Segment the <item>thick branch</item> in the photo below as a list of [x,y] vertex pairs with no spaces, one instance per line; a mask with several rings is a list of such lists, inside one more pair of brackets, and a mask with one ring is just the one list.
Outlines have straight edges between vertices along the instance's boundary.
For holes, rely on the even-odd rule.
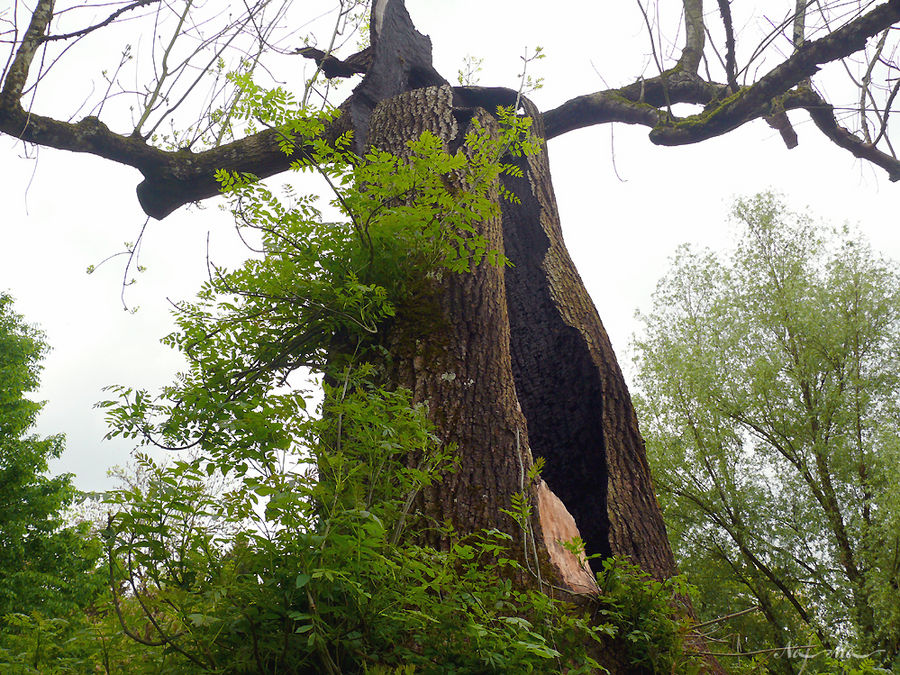
[[599,124],[618,122],[630,124],[641,124],[652,128],[660,122],[660,116],[664,114],[654,106],[640,102],[634,102],[622,96],[617,89],[582,96],[572,99],[561,106],[544,114],[545,126],[548,140],[573,130]]
[[[146,179],[137,187],[138,200],[147,214],[160,220],[184,204],[212,197],[220,192],[214,177],[215,171],[221,169],[251,173],[262,178],[287,170],[293,158],[286,155],[279,147],[279,131],[272,129],[199,153],[193,153],[189,150],[167,151],[148,145],[140,137],[117,134],[95,117],[86,117],[75,125],[28,113],[17,106],[13,109],[0,108],[0,131],[25,141],[53,148],[96,155],[140,170]],[[326,127],[324,136],[332,141],[347,129],[345,115]]]
[[880,150],[873,144],[865,142],[837,123],[832,106],[816,93],[810,90],[805,90],[797,99],[807,111],[819,130],[834,143],[852,153],[855,157],[866,160],[884,169],[892,182],[900,180],[900,162],[894,157]]
[[543,114],[547,140],[575,129],[612,122],[620,122],[655,127],[669,116],[657,108],[677,103],[707,104],[721,96],[726,90],[725,85],[707,82],[698,77],[675,69],[648,80],[641,80],[621,88],[599,92],[573,98],[560,106]]
[[[750,87],[741,90],[700,114],[682,120],[674,119],[664,111],[655,109],[675,103],[709,104],[717,101],[727,88],[722,84],[707,82],[679,67],[650,80],[640,80],[627,87],[577,97],[543,114],[548,139],[575,129],[611,122],[652,125],[651,140],[659,145],[677,145],[697,142],[726,133],[751,120],[781,112],[773,102],[801,82],[812,76],[821,65],[847,56],[863,49],[867,39],[900,20],[900,0],[890,0],[821,39],[806,43],[789,58]],[[784,109],[789,109],[790,101],[784,100]],[[795,101],[793,107],[804,107]]]
[[[149,170],[141,169],[146,179],[137,186],[137,196],[144,211],[153,218],[161,219],[183,205],[218,195],[221,191],[214,177],[216,170],[222,169],[249,173],[263,179],[287,170],[296,157],[292,155],[286,155],[280,147],[281,131],[270,129],[200,153],[185,151],[162,153],[164,161],[157,163]],[[349,130],[349,119],[346,114],[346,106],[342,106],[345,113],[324,128],[323,137],[332,143],[343,133]],[[299,147],[304,146],[304,139],[295,138],[294,143]]]
[[76,123],[69,123],[27,112],[17,105],[11,108],[5,106],[0,109],[0,131],[23,141],[53,148],[90,154],[134,167],[144,171],[165,163],[167,156],[180,153],[168,153],[148,145],[138,137],[116,134],[96,117],[87,117]]
[[850,55],[863,49],[867,40],[900,20],[900,0],[890,0],[823,38],[803,44],[791,57],[764,76],[755,84],[738,92],[713,108],[685,119],[662,124],[650,132],[651,142],[662,145],[679,145],[699,142],[728,132],[754,119],[777,112],[772,107],[772,101],[816,73],[821,65]]

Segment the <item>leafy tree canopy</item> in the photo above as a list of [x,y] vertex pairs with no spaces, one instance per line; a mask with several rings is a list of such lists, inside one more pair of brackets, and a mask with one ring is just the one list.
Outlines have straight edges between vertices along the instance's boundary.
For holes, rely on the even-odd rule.
[[900,423],[897,395],[900,372],[900,278],[896,264],[881,258],[848,226],[828,231],[815,225],[809,216],[789,212],[774,194],[763,194],[736,202],[733,213],[739,229],[738,245],[723,256],[683,246],[675,255],[672,267],[660,282],[636,345],[640,411],[672,542],[685,571],[703,589],[699,610],[709,618],[758,605],[759,611],[735,619],[737,629],[760,648],[812,645],[813,652],[852,649],[885,664],[895,663],[900,649],[900,544],[898,479]]
[[13,309],[13,299],[8,295],[0,293],[0,626],[6,614],[39,611],[49,615],[60,616],[73,609],[84,606],[97,592],[99,585],[92,580],[91,573],[99,552],[91,541],[85,526],[68,526],[64,513],[78,496],[69,474],[52,477],[48,475],[48,461],[61,455],[65,441],[60,434],[42,439],[30,433],[43,404],[29,399],[25,395],[38,387],[41,359],[48,349],[40,332],[27,324]]

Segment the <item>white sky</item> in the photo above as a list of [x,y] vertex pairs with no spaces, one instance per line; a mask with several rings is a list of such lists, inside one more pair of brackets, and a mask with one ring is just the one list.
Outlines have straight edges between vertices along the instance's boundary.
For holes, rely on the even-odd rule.
[[[113,260],[89,277],[85,268],[122,249],[121,242],[135,239],[144,219],[133,192],[140,178],[137,171],[88,156],[41,149],[37,163],[7,137],[0,137],[0,289],[13,293],[17,311],[43,328],[54,351],[47,358],[39,397],[48,401],[37,431],[42,434],[65,432],[69,449],[54,469],[75,472],[77,486],[91,491],[107,487],[106,468],[127,462],[129,443],[101,441],[106,425],[93,404],[103,397],[102,386],[115,383],[152,389],[169,381],[179,364],[175,355],[157,341],[172,328],[167,299],[190,298],[205,277],[207,233],[214,261],[234,265],[240,255],[229,219],[212,204],[180,210],[163,221],[150,223],[141,254],[148,271],[125,293],[129,304],[141,306],[136,315],[124,312],[119,299],[124,258]],[[777,133],[758,121],[724,137],[686,148],[657,148],[648,142],[646,129],[615,125],[613,145],[609,125],[573,132],[550,142],[549,152],[566,241],[627,372],[627,350],[637,307],[644,308],[675,247],[685,241],[718,248],[730,240],[726,217],[732,197],[771,188],[783,191],[792,207],[811,210],[833,222],[856,221],[879,251],[900,259],[900,232],[895,214],[898,190],[884,175],[822,139],[803,113],[792,113],[801,146],[788,152]],[[485,60],[479,84],[516,87],[524,48],[542,45],[548,57],[533,66],[534,75],[545,78],[545,87],[532,97],[546,111],[572,96],[606,88],[593,66],[612,87],[633,81],[644,69],[648,47],[636,6],[625,2],[617,9],[584,9],[585,2],[557,1],[551,16],[544,1],[407,0],[418,29],[433,37],[436,68],[451,81],[469,53]],[[61,87],[59,96],[72,95],[68,87]]]

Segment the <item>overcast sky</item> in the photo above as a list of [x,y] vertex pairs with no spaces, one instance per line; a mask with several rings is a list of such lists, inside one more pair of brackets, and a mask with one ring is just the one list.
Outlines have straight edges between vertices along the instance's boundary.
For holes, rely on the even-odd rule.
[[[124,257],[111,260],[90,276],[85,271],[136,238],[144,219],[133,192],[140,178],[137,171],[88,156],[43,149],[27,158],[23,146],[0,136],[0,186],[3,208],[0,218],[0,288],[15,296],[17,311],[43,328],[54,351],[46,359],[40,398],[49,401],[38,426],[41,434],[64,432],[69,440],[66,455],[53,468],[76,473],[76,484],[87,491],[107,488],[106,469],[127,462],[129,443],[102,441],[106,425],[93,403],[103,398],[102,387],[113,383],[153,389],[169,381],[180,363],[158,340],[172,329],[168,300],[190,298],[206,275],[207,236],[215,262],[235,265],[242,255],[228,218],[214,203],[182,209],[161,222],[151,221],[144,238],[141,261],[149,269],[124,294],[129,305],[141,307],[137,313],[124,312],[120,299]],[[879,251],[900,259],[900,233],[897,226],[898,187],[880,173],[823,140],[803,113],[792,114],[801,145],[790,152],[764,122],[753,123],[725,137],[684,148],[656,148],[648,141],[646,129],[615,125],[573,132],[550,142],[550,158],[566,242],[627,371],[627,345],[635,328],[634,310],[648,307],[650,295],[676,246],[683,242],[719,248],[731,241],[727,215],[733,197],[773,188],[782,191],[793,208],[809,210],[833,222],[857,222]],[[602,3],[555,2],[556,15],[548,15],[546,2],[407,0],[417,28],[433,37],[436,68],[452,81],[467,54],[485,59],[479,84],[516,87],[524,49],[542,45],[548,57],[533,66],[534,75],[545,78],[545,86],[531,97],[546,110],[573,96],[633,81],[646,67],[647,40],[638,11],[627,2],[611,11]],[[92,80],[71,69],[72,89],[59,85],[59,96],[77,96]]]

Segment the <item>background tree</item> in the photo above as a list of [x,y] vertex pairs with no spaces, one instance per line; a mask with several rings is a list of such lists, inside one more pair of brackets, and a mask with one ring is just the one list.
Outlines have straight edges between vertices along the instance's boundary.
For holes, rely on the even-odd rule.
[[[737,246],[727,257],[681,248],[657,290],[641,336],[636,341],[640,413],[673,547],[685,570],[702,589],[698,610],[707,618],[757,605],[760,613],[741,617],[737,629],[757,648],[818,643],[828,651],[849,647],[887,666],[896,665],[900,643],[898,492],[898,348],[900,344],[900,278],[895,264],[880,258],[848,228],[827,233],[808,217],[787,211],[775,195],[765,194],[737,202],[733,211],[739,227]],[[787,659],[777,658],[774,665],[792,671]]]
[[[398,324],[386,340],[394,384],[411,387],[415,401],[431,401],[440,437],[457,444],[462,467],[457,477],[431,496],[432,515],[470,529],[504,522],[501,510],[520,487],[520,474],[535,455],[547,458],[546,482],[573,515],[590,553],[627,555],[659,577],[674,570],[629,396],[607,337],[563,245],[545,155],[516,159],[523,174],[504,183],[522,202],[505,208],[501,218],[484,224],[483,235],[492,247],[504,250],[517,266],[506,270],[479,268],[471,278],[449,277],[435,283],[433,313],[446,330],[417,335],[414,323]],[[498,103],[521,105],[539,135],[547,140],[581,126],[613,121],[642,124],[651,128],[651,141],[662,144],[692,143],[724,133],[752,119],[769,118],[793,144],[785,111],[804,107],[829,139],[897,175],[887,124],[893,89],[880,92],[873,83],[894,69],[888,46],[865,51],[869,38],[885,36],[900,15],[900,4],[893,0],[868,8],[847,22],[841,6],[818,5],[815,13],[790,11],[785,22],[764,41],[743,53],[736,49],[730,6],[721,4],[722,49],[714,49],[699,1],[684,2],[681,52],[667,62],[653,34],[652,47],[659,73],[611,90],[582,96],[542,113],[509,89],[451,87],[431,65],[430,42],[415,31],[402,1],[378,0],[371,9],[371,49],[339,60],[332,49],[304,51],[326,75],[365,74],[325,136],[333,138],[351,128],[360,154],[371,144],[396,152],[427,129],[456,151],[477,108],[493,113]],[[57,11],[50,0],[41,1],[29,18],[24,12],[11,16],[13,44],[0,95],[0,130],[26,142],[90,153],[138,168],[145,175],[138,196],[148,214],[161,218],[182,204],[217,194],[215,171],[223,168],[267,176],[285,169],[293,158],[283,156],[277,129],[258,130],[267,120],[233,125],[234,100],[222,77],[227,46],[241,44],[246,71],[261,63],[286,6],[260,1],[219,29],[184,7],[144,0],[123,5],[101,20],[80,19],[78,12]],[[148,86],[137,94],[134,122],[125,133],[115,133],[98,118],[113,109],[104,95],[91,114],[72,125],[39,112],[42,69],[73,40],[98,36],[132,13],[149,12],[153,20]],[[808,82],[819,66],[856,54],[864,62],[863,95],[863,122],[877,109],[881,124],[869,143],[870,123],[861,126],[859,138],[837,123],[833,110]],[[159,136],[170,121],[179,129],[178,116],[205,72],[212,79],[207,115],[186,131]],[[696,105],[697,114],[681,118],[674,113],[678,104]],[[781,57],[777,42],[788,32],[791,56]],[[108,76],[108,93],[119,92],[119,70]],[[766,75],[751,81],[764,52]],[[543,516],[535,516],[534,531],[541,542]],[[721,76],[700,77],[701,65]],[[301,154],[308,139],[298,138],[295,144]],[[128,68],[130,52],[124,51],[121,68]],[[825,36],[805,42],[815,30]]]
[[48,475],[48,463],[62,452],[65,440],[59,435],[41,439],[30,432],[43,405],[24,396],[37,388],[40,362],[47,348],[39,332],[13,311],[11,296],[0,294],[0,627],[5,624],[5,617],[11,613],[27,614],[37,612],[50,616],[63,616],[74,610],[87,607],[102,587],[102,581],[93,573],[100,551],[86,524],[72,525],[67,522],[66,511],[78,497],[70,473],[52,477]]

